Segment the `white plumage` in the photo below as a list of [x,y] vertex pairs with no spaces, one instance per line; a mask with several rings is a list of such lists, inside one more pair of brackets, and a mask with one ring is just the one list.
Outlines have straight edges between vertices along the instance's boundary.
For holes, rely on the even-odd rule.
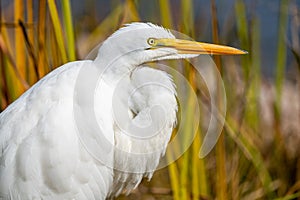
[[[153,160],[132,160],[116,155],[117,160],[116,164],[123,165],[130,167],[148,168],[144,171],[153,171],[146,174],[132,174],[119,172],[107,167],[93,158],[83,146],[78,139],[75,128],[72,111],[73,107],[73,95],[75,82],[81,67],[91,64],[101,67],[105,67],[104,62],[108,62],[119,54],[126,53],[127,49],[126,42],[110,44],[114,37],[123,37],[122,33],[136,29],[156,29],[168,36],[172,36],[162,28],[149,24],[136,23],[121,29],[110,37],[102,46],[103,51],[99,50],[99,57],[94,61],[79,61],[66,64],[51,72],[26,92],[0,114],[0,145],[1,149],[0,188],[0,199],[104,199],[110,195],[118,195],[124,187],[129,191],[138,185],[144,175],[150,178],[158,163],[160,154]],[[137,100],[132,102],[136,116],[145,109],[149,108],[149,99],[167,105],[171,114],[170,126],[166,128],[163,140],[155,141],[166,147],[172,130],[172,126],[175,121],[176,104],[175,93],[170,77],[164,72],[145,67],[134,68],[142,64],[145,60],[136,60],[136,66],[126,66],[126,63],[119,63],[124,66],[113,65],[105,75],[107,85],[101,86],[107,91],[97,91],[95,97],[95,103],[98,99],[100,109],[96,111],[98,120],[105,114],[103,123],[110,134],[114,134],[115,145],[130,152],[140,147],[139,142],[134,143],[130,138],[119,130],[113,130],[112,114],[110,110],[115,83],[118,79],[115,74],[123,75],[128,70],[133,70],[128,78],[131,87],[144,81],[165,82],[172,87],[173,91],[165,90],[158,88],[152,88],[155,90],[137,91],[148,95],[140,94]],[[135,48],[137,35],[132,35],[127,44],[132,45],[131,49]],[[121,45],[125,45],[123,52],[118,51]],[[148,36],[145,37],[144,45],[147,45]],[[146,141],[141,148],[147,148]],[[108,110],[103,112],[103,106]],[[118,52],[108,54],[106,52]]]
[[[97,58],[93,61],[84,60],[68,63],[51,72],[27,91],[0,114],[0,199],[103,199],[119,195],[123,190],[128,192],[137,186],[143,177],[150,178],[164,153],[176,120],[177,103],[175,97],[176,93],[171,77],[163,71],[148,68],[144,63],[157,60],[191,57],[204,52],[202,48],[195,52],[195,47],[187,47],[178,40],[167,30],[149,23],[133,23],[119,30],[107,39],[100,48]],[[74,115],[74,108],[83,108],[83,107],[93,106],[96,118],[102,133],[113,146],[113,151],[108,151],[96,156],[92,155],[88,145],[83,142],[79,136],[87,137],[84,130],[80,130]],[[118,125],[113,108],[114,98],[118,98],[118,105],[128,104],[129,122],[124,126],[129,126],[151,124],[162,128],[155,136],[142,140],[130,136]],[[82,69],[88,69],[96,69],[101,72],[94,95],[94,105],[86,105],[84,101],[73,100],[78,92],[75,88]],[[163,122],[159,112],[151,113],[153,106],[161,106],[165,117]],[[82,90],[88,88],[89,80],[80,83]],[[90,116],[77,116],[77,119],[89,120]],[[111,160],[113,163],[103,163],[101,158]],[[118,87],[122,87],[119,94],[113,93]],[[95,144],[102,144],[95,136]],[[91,70],[89,75],[93,76],[93,70]],[[142,131],[139,136],[144,137]],[[118,85],[121,79],[123,84]]]

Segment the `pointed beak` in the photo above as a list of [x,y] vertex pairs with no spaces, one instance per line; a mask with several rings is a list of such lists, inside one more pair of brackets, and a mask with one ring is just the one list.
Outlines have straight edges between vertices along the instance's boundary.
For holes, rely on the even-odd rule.
[[152,38],[152,47],[155,48],[165,47],[168,48],[173,48],[177,50],[179,54],[199,54],[220,55],[232,55],[245,54],[249,53],[247,51],[239,50],[239,49],[227,46],[213,44],[198,42],[186,40],[174,39],[165,38],[161,39]]

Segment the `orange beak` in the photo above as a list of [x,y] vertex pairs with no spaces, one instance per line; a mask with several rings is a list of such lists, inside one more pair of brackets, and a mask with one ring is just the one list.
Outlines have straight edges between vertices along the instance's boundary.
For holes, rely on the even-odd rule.
[[180,54],[199,54],[220,55],[230,55],[245,54],[249,53],[247,51],[239,50],[239,49],[227,46],[198,42],[186,40],[174,39],[165,38],[161,39],[152,38],[154,41],[152,45],[154,49],[155,48],[163,47],[172,48],[176,49]]

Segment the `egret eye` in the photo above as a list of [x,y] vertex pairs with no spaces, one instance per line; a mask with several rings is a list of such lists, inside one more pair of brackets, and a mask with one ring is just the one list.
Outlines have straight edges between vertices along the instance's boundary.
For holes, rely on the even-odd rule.
[[148,44],[152,46],[155,45],[156,41],[155,38],[149,38],[147,41]]

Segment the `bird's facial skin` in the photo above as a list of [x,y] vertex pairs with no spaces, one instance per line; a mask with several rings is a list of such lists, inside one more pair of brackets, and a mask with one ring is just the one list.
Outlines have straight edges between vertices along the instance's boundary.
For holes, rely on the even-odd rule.
[[220,45],[205,43],[186,40],[175,39],[171,38],[148,38],[147,43],[152,47],[149,49],[153,50],[161,48],[172,48],[177,50],[179,55],[180,54],[199,54],[220,55],[230,55],[243,54],[247,54],[247,52],[242,50],[237,49],[232,47]]

